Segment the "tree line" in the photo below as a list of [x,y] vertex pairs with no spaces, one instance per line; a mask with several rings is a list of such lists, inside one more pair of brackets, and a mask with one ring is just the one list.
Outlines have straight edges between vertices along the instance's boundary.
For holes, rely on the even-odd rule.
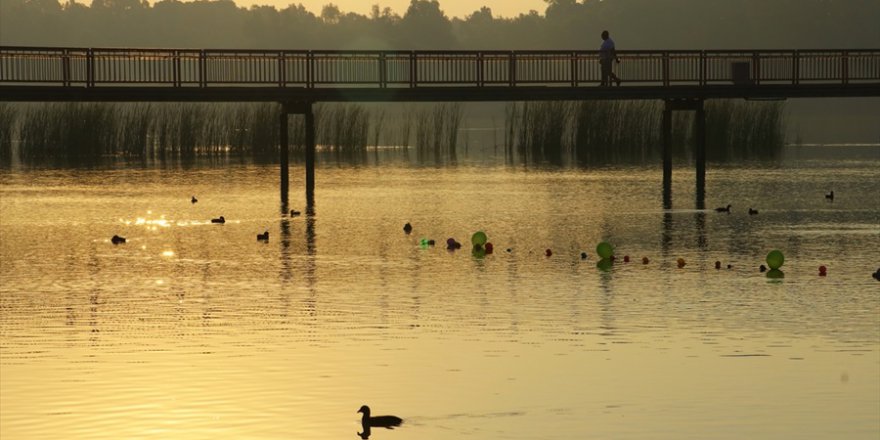
[[144,0],[92,0],[88,5],[70,0],[0,0],[0,44],[46,46],[307,49],[597,49],[601,30],[609,29],[619,49],[670,49],[875,48],[880,45],[880,0],[548,0],[545,11],[532,11],[513,17],[496,17],[489,7],[475,7],[474,12],[463,18],[448,18],[438,0],[413,0],[402,15],[376,4],[369,15],[346,12],[329,2],[318,15],[295,3],[281,9],[271,6],[240,7],[230,0],[199,0],[193,1],[161,0],[151,4]]

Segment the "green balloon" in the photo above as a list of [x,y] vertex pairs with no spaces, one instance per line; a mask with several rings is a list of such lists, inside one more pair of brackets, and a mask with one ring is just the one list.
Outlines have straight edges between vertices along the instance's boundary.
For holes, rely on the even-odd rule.
[[479,231],[475,233],[474,233],[472,237],[472,244],[476,246],[479,245],[479,246],[483,246],[488,240],[487,236],[483,231]]
[[598,269],[604,272],[608,272],[609,271],[613,268],[613,264],[611,260],[609,259],[602,259],[598,261],[596,265]]
[[781,270],[777,269],[771,269],[766,273],[766,277],[768,278],[775,279],[780,279],[784,278],[784,274]]
[[597,246],[596,251],[597,255],[599,255],[601,259],[609,259],[613,254],[613,249],[612,245],[606,242],[600,242]]
[[479,245],[475,245],[472,250],[472,255],[476,258],[483,258],[486,256],[486,252],[485,248]]
[[784,261],[784,256],[782,252],[778,250],[773,250],[768,253],[766,260],[767,264],[770,269],[779,269],[783,265]]

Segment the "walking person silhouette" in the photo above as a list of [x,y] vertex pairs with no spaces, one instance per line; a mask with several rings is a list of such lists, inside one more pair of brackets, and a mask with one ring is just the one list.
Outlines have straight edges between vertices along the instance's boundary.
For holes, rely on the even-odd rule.
[[615,60],[618,64],[621,60],[617,57],[615,45],[614,41],[610,38],[608,30],[604,30],[601,35],[603,42],[600,47],[599,52],[602,79],[600,86],[611,86],[610,80],[616,81],[616,85],[620,86],[621,82],[620,78],[614,74],[612,66]]

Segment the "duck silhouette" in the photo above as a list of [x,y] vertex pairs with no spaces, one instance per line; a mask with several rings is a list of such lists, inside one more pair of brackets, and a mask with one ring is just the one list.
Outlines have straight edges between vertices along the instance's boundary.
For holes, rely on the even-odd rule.
[[192,203],[194,204],[198,202],[198,199],[194,196],[192,196],[191,200],[191,204]]
[[266,231],[262,234],[258,234],[257,236],[257,240],[260,241],[267,241],[268,243],[269,237],[269,233],[270,232]]
[[376,427],[383,427],[388,429],[392,429],[399,426],[403,423],[403,419],[393,415],[371,416],[371,410],[367,405],[363,405],[358,411],[358,413],[362,413],[362,425],[365,433],[369,433],[369,428]]
[[749,212],[748,210],[749,215],[756,215],[758,214],[758,210],[757,210],[750,208],[749,207]]
[[732,205],[729,204],[725,207],[721,207],[715,208],[715,211],[720,213],[723,212],[730,213],[730,209]]
[[412,230],[413,229],[411,224],[410,223],[406,223],[403,228],[403,229],[406,234],[410,234]]
[[833,190],[829,192],[831,193],[826,194],[825,197],[828,200],[834,201],[834,192]]
[[114,245],[118,244],[122,244],[126,243],[126,239],[123,237],[116,235],[114,235],[111,239],[111,241]]
[[213,223],[220,224],[224,224],[225,222],[225,218],[222,216],[221,216],[218,218],[211,219],[212,224]]

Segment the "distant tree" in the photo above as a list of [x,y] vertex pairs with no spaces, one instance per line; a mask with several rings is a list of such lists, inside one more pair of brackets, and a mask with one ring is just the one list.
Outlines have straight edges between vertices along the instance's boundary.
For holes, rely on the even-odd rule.
[[410,44],[412,49],[425,49],[443,47],[452,48],[456,46],[456,42],[452,32],[451,22],[440,8],[439,2],[435,0],[411,0],[410,5],[402,19],[399,26],[402,38]]

